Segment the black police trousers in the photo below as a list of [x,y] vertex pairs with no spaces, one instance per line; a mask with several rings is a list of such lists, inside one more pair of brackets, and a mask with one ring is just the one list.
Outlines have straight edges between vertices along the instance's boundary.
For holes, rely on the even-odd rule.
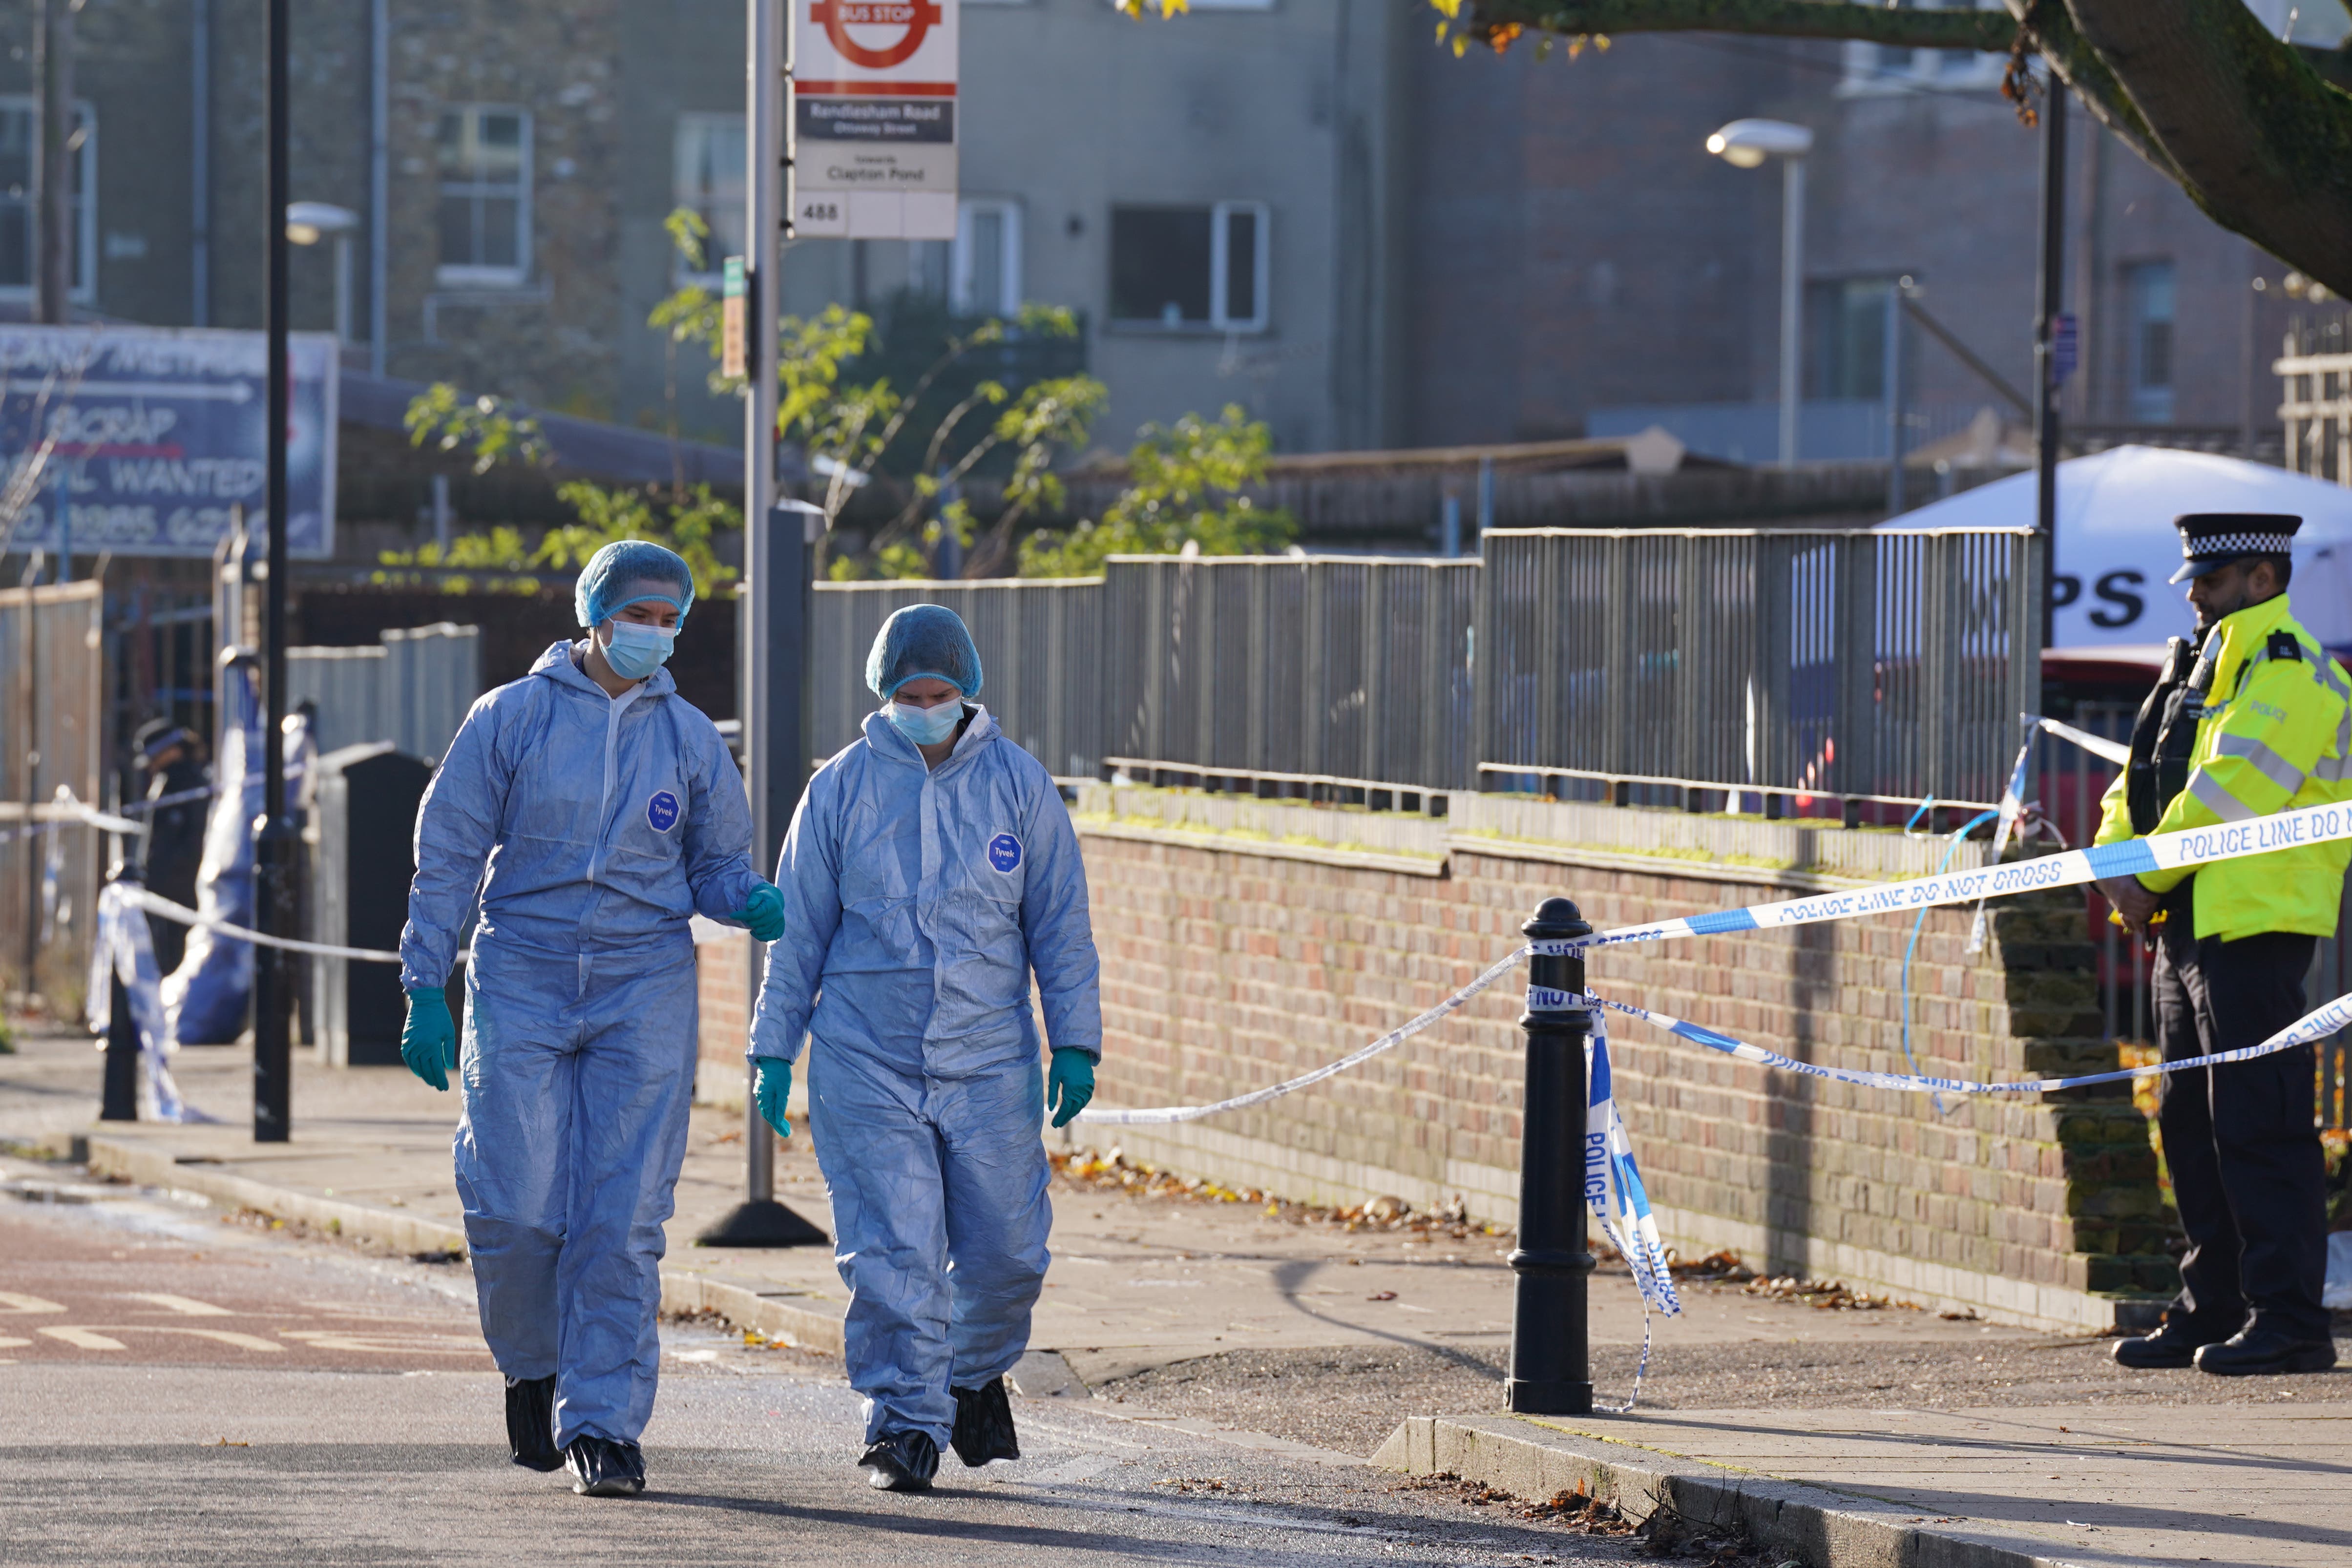
[[[2315,1127],[2315,1050],[2308,1044],[2244,1061],[2191,1069],[2163,1076],[2158,1123],[2189,1249],[2181,1262],[2182,1288],[2168,1315],[2200,1342],[2224,1340],[2246,1326],[2275,1331],[2307,1343],[2329,1338],[2330,1315],[2321,1303],[2326,1252],[2324,1152]],[[2189,898],[2167,900],[2170,914],[2159,931],[2152,977],[2158,1041],[2168,1062],[2253,1046],[2298,1020],[2305,1011],[2305,982],[2316,941],[2312,936],[2269,932],[2230,941],[2196,938]]]

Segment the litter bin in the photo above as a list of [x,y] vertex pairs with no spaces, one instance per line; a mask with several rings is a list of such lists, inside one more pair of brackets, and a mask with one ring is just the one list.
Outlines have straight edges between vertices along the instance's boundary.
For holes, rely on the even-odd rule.
[[[391,741],[342,747],[318,759],[315,795],[316,847],[311,860],[313,929],[322,944],[395,952],[405,920],[408,890],[414,875],[413,843],[416,814],[433,770],[424,760],[400,752]],[[405,1009],[397,964],[320,956],[314,962],[318,1047],[322,1061],[338,1067],[397,1064]]]

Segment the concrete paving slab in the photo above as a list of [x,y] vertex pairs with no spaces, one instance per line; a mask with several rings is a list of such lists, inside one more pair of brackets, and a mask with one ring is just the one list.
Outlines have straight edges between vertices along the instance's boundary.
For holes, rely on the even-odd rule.
[[1584,1486],[1643,1520],[1661,1511],[1717,1526],[1736,1521],[1762,1541],[1838,1568],[1949,1563],[1957,1568],[2088,1568],[2201,1563],[2313,1568],[2352,1559],[2352,1405],[2305,1407],[2160,1406],[1944,1411],[1682,1411],[1583,1417],[1467,1417],[1407,1421],[1373,1462],[1419,1474],[1448,1471],[1535,1498]]

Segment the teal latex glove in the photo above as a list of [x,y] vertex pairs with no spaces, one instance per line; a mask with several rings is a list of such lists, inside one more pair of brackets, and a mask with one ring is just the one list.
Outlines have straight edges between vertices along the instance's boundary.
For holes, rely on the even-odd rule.
[[747,897],[743,907],[730,913],[727,918],[743,923],[756,940],[764,943],[773,943],[783,934],[785,923],[782,901],[779,889],[762,881]]
[[762,1117],[779,1136],[790,1138],[791,1133],[787,1113],[793,1064],[780,1058],[761,1058],[755,1064],[754,1098]]
[[1087,1052],[1071,1047],[1054,1050],[1047,1078],[1046,1104],[1053,1113],[1051,1125],[1056,1128],[1064,1127],[1087,1105],[1094,1092],[1094,1059]]
[[402,1056],[412,1073],[438,1091],[447,1091],[447,1074],[458,1066],[457,1031],[442,988],[419,988],[406,992],[408,1012],[399,1044]]

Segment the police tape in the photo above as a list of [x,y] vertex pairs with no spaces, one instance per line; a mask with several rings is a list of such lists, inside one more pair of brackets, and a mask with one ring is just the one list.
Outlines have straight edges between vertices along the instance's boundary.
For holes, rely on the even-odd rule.
[[2106,878],[2168,870],[2194,870],[2219,862],[2352,839],[2352,803],[2326,803],[2237,822],[2187,830],[1983,867],[1609,930],[1569,943],[1548,945],[1541,950],[1580,951],[1623,944],[1780,928],[2077,885]]
[[2067,1077],[1989,1082],[1913,1074],[1884,1073],[1804,1062],[1672,1016],[1588,992],[1581,997],[1554,989],[1531,987],[1527,1006],[1532,1010],[1605,1009],[1640,1019],[1710,1050],[1760,1065],[1856,1086],[1914,1092],[1982,1094],[2051,1092],[2251,1060],[2316,1041],[2352,1026],[2352,992],[2336,998],[2259,1044],[2170,1061]]
[[[203,927],[226,936],[299,953],[356,961],[400,964],[404,961],[399,952],[352,947],[275,936],[194,910],[140,887],[133,901],[147,912],[179,924]],[[740,928],[724,926],[698,915],[690,918],[691,937],[697,946],[722,936],[740,935]],[[470,947],[457,954],[454,962],[468,962],[472,956]]]
[[[131,900],[146,912],[184,925],[205,928],[226,936],[293,952],[359,961],[401,963],[401,956],[395,952],[350,947],[275,936],[187,907],[144,888],[136,888]],[[112,886],[131,887],[130,883],[117,883]]]
[[[1581,938],[1528,943],[1499,959],[1464,988],[1405,1024],[1350,1053],[1299,1076],[1234,1097],[1202,1105],[1117,1110],[1089,1106],[1076,1120],[1095,1124],[1162,1124],[1190,1121],[1260,1104],[1330,1078],[1395,1047],[1457,1010],[1525,957],[1534,954],[1580,956],[1597,947],[1680,937],[1765,930],[1923,908],[2085,883],[2103,878],[2165,869],[2195,869],[2202,864],[2352,838],[2352,805],[2326,804],[2220,827],[2188,830],[2108,845],[1854,890],[1614,929]],[[1876,1086],[1984,1092],[1962,1082],[1912,1075],[1863,1074],[1851,1081]],[[1729,1039],[1685,1021],[1609,1001],[1603,1005],[1649,1019],[1705,1045]],[[1756,1060],[1821,1076],[1837,1076],[1846,1070],[1822,1069],[1748,1046]],[[2018,1092],[2108,1081],[2149,1071],[2002,1087]]]
[[2026,714],[2021,716],[2026,724],[2052,736],[2064,740],[2118,767],[2127,766],[2131,755],[2128,744],[2093,735],[2076,727],[2040,715]]
[[1193,1106],[1115,1110],[1090,1106],[1079,1113],[1075,1121],[1097,1125],[1161,1124],[1191,1121],[1268,1102],[1330,1078],[1390,1050],[1449,1016],[1495,983],[1537,948],[1536,944],[1519,947],[1494,963],[1472,982],[1426,1011],[1355,1051],[1296,1078],[1213,1103]]

